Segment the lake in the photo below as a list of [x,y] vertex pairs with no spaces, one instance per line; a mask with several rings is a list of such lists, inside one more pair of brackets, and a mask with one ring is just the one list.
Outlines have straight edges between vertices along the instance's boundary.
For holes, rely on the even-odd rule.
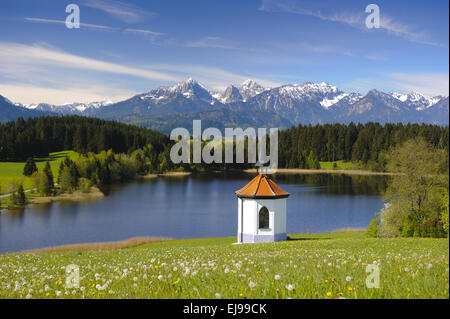
[[[58,245],[89,242],[116,241],[139,236],[158,236],[176,238],[198,238],[235,236],[237,232],[237,199],[234,192],[244,186],[254,175],[243,173],[200,173],[187,176],[160,177],[153,179],[144,179],[103,189],[106,196],[97,200],[81,202],[59,202],[34,206],[18,211],[0,213],[0,253],[10,252]],[[383,207],[381,193],[386,188],[387,176],[353,176],[337,174],[283,175],[279,174],[271,177],[281,187],[292,194],[287,201],[287,233],[312,233],[325,232],[346,228],[362,228],[367,226],[375,213]]]

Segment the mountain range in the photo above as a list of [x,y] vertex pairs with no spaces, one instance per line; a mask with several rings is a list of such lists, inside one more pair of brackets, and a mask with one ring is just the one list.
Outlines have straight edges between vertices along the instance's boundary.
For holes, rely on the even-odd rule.
[[136,95],[126,100],[114,103],[109,101],[86,103],[69,103],[62,105],[52,105],[43,103],[27,105],[18,103],[13,103],[0,95],[0,122],[16,119],[20,116],[25,117],[45,115],[80,115],[117,120],[149,127],[166,133],[175,127],[191,127],[193,119],[201,119],[204,127],[214,126],[222,129],[226,127],[276,127],[285,128],[299,124],[350,123],[379,122],[426,123],[442,125],[449,125],[449,98],[440,96],[430,97],[414,92],[408,94],[388,93],[372,90],[364,96],[358,93],[347,93],[328,83],[316,83],[288,84],[273,88],[265,88],[252,80],[247,80],[239,86],[229,85],[223,93],[212,92],[195,80],[190,78],[174,86],[160,87],[149,92]]

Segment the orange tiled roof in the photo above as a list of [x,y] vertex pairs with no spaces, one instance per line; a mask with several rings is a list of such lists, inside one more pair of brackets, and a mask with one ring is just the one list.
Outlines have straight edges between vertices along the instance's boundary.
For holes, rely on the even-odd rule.
[[287,198],[290,194],[282,189],[274,182],[264,174],[259,174],[254,178],[245,186],[241,189],[235,192],[238,197],[245,198],[268,198],[272,199],[279,198]]

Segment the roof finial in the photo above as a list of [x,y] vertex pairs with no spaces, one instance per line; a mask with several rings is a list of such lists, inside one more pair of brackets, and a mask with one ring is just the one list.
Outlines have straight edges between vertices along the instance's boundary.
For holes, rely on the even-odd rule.
[[270,166],[270,162],[271,161],[267,160],[263,162],[262,159],[263,159],[262,148],[260,148],[259,151],[258,159],[255,165],[257,168],[258,173],[263,175],[266,174],[267,174],[268,168]]

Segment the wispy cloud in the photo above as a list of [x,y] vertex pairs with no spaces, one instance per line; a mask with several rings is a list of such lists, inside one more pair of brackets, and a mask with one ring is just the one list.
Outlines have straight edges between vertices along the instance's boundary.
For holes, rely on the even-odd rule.
[[152,80],[167,81],[173,81],[177,79],[168,74],[145,69],[132,67],[120,64],[112,63],[96,59],[88,58],[72,54],[52,48],[48,48],[38,45],[27,45],[12,43],[4,43],[0,42],[0,72],[4,69],[9,68],[13,65],[20,66],[30,66],[43,65],[68,68],[85,70],[89,70],[135,76]]
[[223,39],[219,37],[213,36],[207,36],[197,41],[193,41],[186,43],[186,47],[205,48],[231,49],[235,50],[237,49],[241,49],[236,42],[228,40]]
[[400,73],[390,73],[386,76],[391,79],[391,86],[405,92],[418,92],[430,96],[435,96],[439,95],[448,96],[449,94],[449,74],[422,74]]
[[387,92],[394,91],[400,93],[404,93],[417,92],[431,97],[439,95],[444,96],[449,96],[449,75],[444,73],[412,73],[397,72],[393,73],[388,73],[380,74],[376,77],[370,78],[357,78],[343,85],[343,89],[354,90],[363,94],[372,89],[376,89]]
[[[130,81],[129,76],[153,81],[155,86],[173,84],[189,77],[193,77],[211,89],[218,91],[225,89],[229,84],[239,84],[250,78],[268,87],[278,86],[280,83],[249,74],[231,72],[220,68],[193,64],[158,64],[133,66],[108,62],[96,59],[81,56],[62,51],[57,48],[44,44],[27,45],[15,43],[0,42],[0,93],[17,102],[28,103],[46,102],[56,104],[77,101],[81,102],[110,99],[114,100],[129,97],[141,86],[136,84],[135,80]],[[108,74],[118,74],[113,83]]]
[[112,86],[92,84],[83,86],[67,84],[57,87],[49,87],[29,84],[5,83],[0,83],[0,93],[12,101],[25,104],[44,103],[59,105],[70,102],[79,102],[83,103],[98,101],[110,100],[114,102],[124,100],[138,93],[137,92],[121,88],[116,86]]
[[[38,23],[57,24],[64,24],[67,23],[63,20],[49,19],[44,18],[28,17],[23,18],[27,21]],[[114,28],[108,26],[83,23],[80,22],[80,27],[92,28],[96,29],[105,30],[113,30]]]
[[403,24],[395,21],[390,17],[386,15],[382,15],[380,21],[380,28],[384,29],[389,33],[398,36],[402,37],[411,42],[440,47],[446,48],[447,45],[430,40],[426,32],[414,30],[410,25]]
[[93,8],[98,9],[124,22],[129,23],[135,23],[140,21],[144,19],[155,15],[155,13],[153,12],[141,9],[129,3],[122,2],[110,0],[85,0],[81,3],[85,6]]
[[[369,31],[365,25],[366,14],[363,11],[359,12],[335,11],[329,8],[336,6],[336,2],[331,3],[328,1],[307,1],[299,2],[287,0],[262,0],[261,5],[259,9],[263,11],[274,12],[284,12],[315,17],[324,21],[330,21],[340,23],[365,31]],[[389,34],[403,38],[411,42],[441,47],[447,47],[447,45],[430,40],[429,36],[426,32],[420,31],[410,25],[396,21],[384,12],[380,16],[380,29],[384,30]]]
[[144,35],[156,36],[165,35],[165,33],[157,32],[149,30],[137,29],[128,28],[123,31],[126,33],[132,33]]
[[148,67],[157,70],[163,70],[167,72],[173,72],[182,78],[191,77],[206,85],[208,88],[220,91],[224,90],[229,84],[240,84],[249,78],[254,80],[264,86],[269,87],[273,87],[281,85],[281,83],[256,76],[253,74],[241,74],[228,71],[215,67],[185,64],[153,64]]
[[298,44],[299,48],[304,51],[308,51],[314,53],[332,53],[339,54],[347,56],[354,56],[354,53],[347,49],[345,49],[335,46],[318,44],[314,44],[306,42],[302,42]]

